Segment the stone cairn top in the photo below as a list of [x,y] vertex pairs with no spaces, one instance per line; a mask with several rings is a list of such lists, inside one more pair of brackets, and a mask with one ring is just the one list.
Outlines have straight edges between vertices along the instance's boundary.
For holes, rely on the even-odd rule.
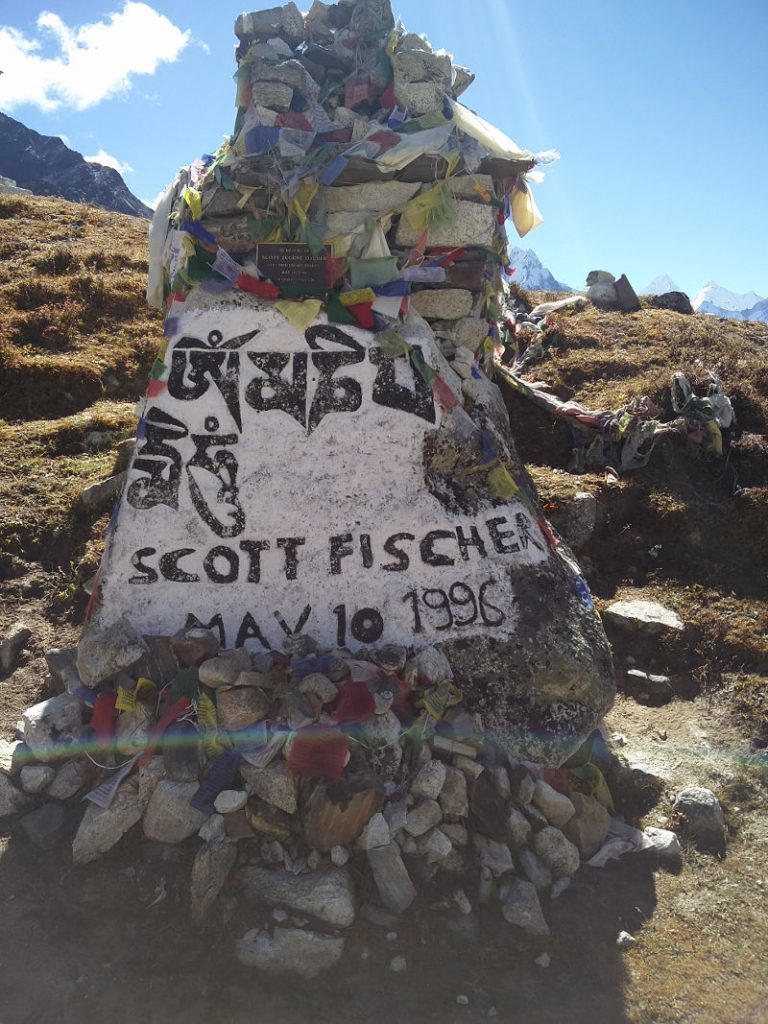
[[[147,840],[173,844],[199,836],[189,889],[192,916],[204,920],[234,868],[258,924],[238,944],[241,960],[267,970],[294,970],[309,977],[341,958],[345,931],[365,907],[369,920],[391,921],[420,899],[462,916],[483,905],[520,934],[541,942],[549,933],[541,903],[562,893],[581,862],[598,852],[611,827],[610,800],[594,771],[540,768],[515,752],[514,729],[524,724],[528,752],[542,735],[541,756],[559,764],[578,748],[610,703],[613,686],[609,648],[580,570],[541,514],[534,489],[514,451],[502,401],[485,376],[497,345],[507,259],[504,222],[511,216],[520,235],[541,221],[524,174],[537,160],[457,101],[475,76],[394,21],[388,0],[355,0],[327,5],[316,0],[306,15],[293,4],[237,18],[237,115],[233,134],[218,151],[182,171],[157,208],[151,231],[148,301],[165,309],[169,351],[183,369],[175,378],[159,359],[146,395],[196,400],[210,385],[201,370],[188,375],[183,353],[204,343],[182,335],[211,317],[259,316],[270,327],[280,315],[296,334],[318,321],[358,332],[352,364],[376,341],[375,386],[424,401],[424,447],[409,454],[449,529],[433,530],[420,549],[429,571],[496,557],[497,574],[476,588],[456,583],[438,606],[411,594],[416,634],[430,615],[449,614],[454,643],[379,642],[373,619],[347,624],[362,649],[346,647],[347,625],[339,615],[337,647],[311,636],[304,617],[283,637],[282,650],[230,644],[211,625],[196,621],[158,636],[128,613],[94,618],[76,649],[49,653],[52,696],[24,712],[16,741],[0,747],[0,814],[18,814],[29,838],[44,849],[69,841],[77,864],[98,859],[139,823]],[[178,495],[153,459],[175,460],[171,414],[157,406],[143,417],[125,499],[137,512],[168,518]],[[242,528],[231,453],[214,459],[198,454],[188,464],[223,488],[197,500],[219,538],[237,538]],[[131,555],[126,601],[138,603],[160,576],[178,586],[193,576],[178,563],[189,547],[163,557],[147,546]],[[395,359],[420,382],[414,393],[395,379]],[[216,377],[229,410],[243,411],[225,378]],[[473,647],[460,633],[472,621],[487,635]],[[488,514],[483,534],[457,517]],[[500,598],[509,602],[504,643],[492,635],[504,619]],[[460,544],[451,557],[433,550],[435,542]],[[387,548],[396,570],[409,561],[398,549]],[[119,534],[126,505],[114,515],[110,532]],[[209,578],[226,583],[213,560],[209,555]],[[290,583],[296,568],[286,554],[285,575]],[[536,609],[518,620],[517,604]],[[215,351],[206,366],[224,365]],[[232,339],[244,346],[254,331]]]
[[[445,354],[469,371],[476,352],[489,359],[501,309],[502,283],[508,262],[505,222],[511,216],[521,236],[541,221],[525,175],[538,159],[457,101],[475,76],[393,19],[389,0],[356,0],[329,5],[316,1],[304,16],[294,4],[240,15],[237,20],[237,115],[233,132],[220,149],[183,170],[158,206],[151,231],[150,303],[167,306],[172,324],[184,299],[196,286],[215,293],[235,288],[279,303],[292,324],[322,308],[331,323],[355,324],[378,332],[397,324],[412,308],[433,326]],[[292,254],[285,243],[300,243]]]

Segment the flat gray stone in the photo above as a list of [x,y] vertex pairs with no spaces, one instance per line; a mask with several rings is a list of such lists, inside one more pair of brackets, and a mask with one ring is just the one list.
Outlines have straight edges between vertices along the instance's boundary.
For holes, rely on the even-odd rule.
[[640,669],[630,669],[626,671],[625,690],[639,702],[651,706],[661,706],[670,702],[673,697],[671,681],[667,676],[650,674]]
[[606,808],[594,797],[578,793],[572,793],[571,798],[577,813],[566,823],[563,829],[564,834],[578,849],[582,859],[589,860],[604,843],[610,827],[610,815]]
[[30,806],[30,798],[24,793],[17,789],[7,775],[0,773],[0,818],[21,813]]
[[545,938],[549,936],[550,930],[544,917],[536,888],[532,883],[521,879],[516,879],[501,886],[499,895],[502,914],[507,922],[519,928],[533,938]]
[[302,15],[295,3],[292,1],[283,6],[241,14],[237,18],[235,24],[235,33],[239,39],[247,41],[254,39],[269,39],[276,37],[283,39],[292,46],[296,46],[304,40],[304,24]]
[[266,930],[252,929],[237,944],[237,956],[242,964],[260,969],[268,973],[295,973],[306,979],[311,979],[334,966],[342,956],[344,948],[344,938],[325,935],[304,929],[276,927],[271,936]]
[[204,843],[196,854],[192,869],[190,887],[191,915],[194,921],[201,922],[207,916],[226,881],[237,858],[237,844],[224,841]]
[[[489,247],[493,244],[496,224],[496,213],[494,207],[465,200],[458,200],[452,217],[448,217],[429,229],[428,242],[429,247],[448,246],[457,247],[474,244]],[[420,232],[413,229],[405,217],[401,217],[397,229],[395,243],[398,247],[407,248],[413,247],[418,240]],[[437,314],[435,319],[458,319]],[[468,311],[460,316],[468,316]]]
[[240,773],[250,793],[254,794],[272,805],[289,814],[295,814],[297,810],[298,791],[297,780],[289,771],[284,762],[276,761],[264,768],[259,768],[243,763],[240,769]]
[[59,687],[73,694],[79,686],[83,685],[77,670],[77,647],[66,649],[51,649],[46,653],[45,658],[47,665],[53,679],[58,683]]
[[534,835],[532,842],[533,850],[542,860],[555,878],[572,875],[577,871],[580,863],[579,849],[570,842],[560,830],[551,826],[543,829]]
[[252,95],[253,104],[278,112],[286,112],[290,107],[293,97],[294,90],[289,86],[279,82],[253,82]]
[[71,834],[73,826],[73,814],[71,809],[61,804],[45,804],[21,818],[21,825],[31,842],[43,850],[50,850],[68,840]]
[[143,827],[145,836],[149,839],[165,843],[178,843],[198,832],[208,815],[201,812],[190,806],[190,801],[197,791],[198,782],[178,782],[162,778],[155,786],[144,814]]
[[56,772],[55,777],[49,785],[46,793],[49,798],[63,801],[71,799],[76,796],[88,786],[95,778],[97,770],[90,760],[81,757],[69,761],[61,766]]
[[90,802],[82,819],[73,842],[73,860],[75,864],[85,864],[97,859],[117,844],[126,832],[140,821],[144,810],[139,794],[137,779],[129,778],[123,782],[108,808],[101,808]]
[[536,887],[537,891],[543,891],[549,888],[552,884],[553,879],[550,871],[541,859],[531,849],[524,849],[520,853],[518,858],[522,874]]
[[210,816],[203,824],[198,831],[198,835],[204,842],[211,843],[226,839],[226,834],[225,819],[223,815],[217,813]]
[[516,808],[510,807],[507,812],[507,816],[505,824],[506,833],[513,848],[516,849],[523,849],[527,844],[531,834],[531,825],[523,813]]
[[608,605],[604,612],[603,617],[606,622],[627,632],[652,637],[667,633],[684,633],[685,625],[681,618],[673,611],[656,601],[648,600],[632,599],[630,600],[620,600]]
[[422,835],[438,824],[442,819],[442,812],[438,803],[433,800],[423,800],[408,812],[404,828],[411,836],[416,837]]
[[214,806],[218,814],[223,815],[234,813],[245,807],[249,796],[246,792],[238,790],[222,790],[216,797],[214,801]]
[[355,916],[354,892],[351,879],[346,869],[334,868],[298,875],[282,870],[270,870],[255,866],[249,866],[243,870],[241,878],[248,897],[271,906],[283,906],[300,913],[306,913],[334,927],[345,928],[353,923]]
[[363,213],[367,216],[376,217],[390,211],[398,211],[414,196],[421,186],[419,182],[413,183],[391,181],[347,186],[329,187],[325,193],[326,209],[329,214],[347,212]]
[[446,766],[445,777],[439,796],[439,803],[443,813],[447,817],[467,818],[469,812],[469,806],[466,777],[460,769],[452,766]]
[[418,856],[424,859],[427,864],[436,864],[442,862],[452,851],[453,845],[449,837],[438,828],[433,830],[415,840],[416,850]]
[[726,823],[720,803],[712,791],[702,787],[689,787],[677,793],[673,805],[674,810],[684,817],[686,822],[686,831],[698,842],[705,844],[724,844],[726,836]]
[[356,842],[356,847],[361,850],[366,851],[376,847],[385,846],[389,845],[392,839],[389,826],[383,814],[379,812],[371,817]]
[[19,654],[32,636],[32,631],[24,622],[17,622],[7,630],[0,644],[0,670],[7,672],[11,670]]
[[222,729],[235,731],[246,728],[263,720],[268,713],[270,701],[260,690],[250,686],[220,687],[217,692],[217,712],[219,725]]
[[683,849],[676,834],[672,831],[648,826],[643,832],[651,841],[659,863],[678,866],[683,857]]
[[575,813],[574,805],[570,799],[556,790],[543,780],[537,780],[534,787],[533,804],[544,814],[551,825],[562,827]]
[[121,494],[126,478],[126,473],[122,472],[102,481],[97,482],[86,487],[81,491],[80,501],[87,509],[94,510],[113,504]]
[[616,280],[615,276],[610,272],[598,270],[593,270],[588,273],[586,280],[587,287],[597,284],[613,284]]
[[61,694],[41,702],[27,709],[22,716],[24,740],[35,758],[44,762],[66,756],[66,748],[81,739],[84,731],[83,722],[83,706],[77,698],[69,694]]
[[[317,101],[320,91],[320,87],[300,61],[295,59],[290,59],[276,63],[261,60],[257,60],[252,63],[251,79],[255,87],[265,83],[281,83],[300,93],[309,104]],[[279,109],[270,104],[264,103],[271,109]]]
[[388,846],[373,848],[367,851],[368,860],[379,895],[385,907],[395,913],[400,914],[410,906],[416,897],[416,890],[404,864],[398,847],[393,843]]
[[411,784],[410,792],[417,799],[438,800],[446,779],[446,766],[444,762],[436,759],[430,759],[420,769]]
[[21,787],[24,792],[35,795],[44,792],[56,775],[56,770],[48,765],[28,765],[21,768],[20,779]]
[[481,866],[489,869],[494,877],[499,877],[508,872],[514,871],[514,865],[509,847],[505,844],[488,838],[476,832],[473,837],[473,844],[477,852]]
[[0,773],[11,776],[17,775],[30,758],[31,754],[26,744],[18,740],[8,741],[0,739]]
[[202,662],[199,667],[199,678],[201,683],[214,689],[223,686],[233,686],[241,673],[251,670],[250,658],[244,649],[221,652],[216,656]]
[[586,291],[587,298],[594,304],[600,307],[610,308],[615,306],[618,302],[618,298],[614,284],[607,282],[596,282],[588,287]]
[[100,682],[117,673],[128,669],[143,657],[149,653],[149,648],[139,632],[134,628],[124,615],[107,628],[94,625],[87,626],[81,635],[78,646],[77,663],[77,671],[84,685],[94,687]]
[[411,294],[411,302],[412,308],[427,320],[439,319],[455,320],[467,317],[471,310],[474,299],[472,292],[465,289],[448,288],[444,289],[425,289]]

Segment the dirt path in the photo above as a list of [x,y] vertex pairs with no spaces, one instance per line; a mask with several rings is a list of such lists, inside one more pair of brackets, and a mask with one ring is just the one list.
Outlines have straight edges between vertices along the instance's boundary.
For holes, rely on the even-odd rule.
[[[546,911],[554,934],[547,947],[552,963],[547,969],[534,963],[535,953],[514,949],[505,933],[489,932],[481,916],[466,917],[424,907],[394,928],[398,939],[387,941],[388,928],[360,924],[349,937],[342,965],[330,975],[311,983],[265,977],[237,964],[233,940],[259,922],[259,911],[245,905],[230,886],[214,920],[197,933],[187,921],[185,887],[190,857],[187,848],[163,848],[132,835],[98,863],[74,869],[62,853],[45,854],[28,845],[17,826],[0,837],[0,1023],[8,1024],[81,1024],[83,1019],[121,1024],[140,1020],[146,1024],[251,1024],[255,1022],[337,1024],[360,1022],[477,1022],[491,1019],[526,1024],[757,1024],[768,1021],[768,821],[755,768],[745,760],[748,746],[722,704],[702,699],[649,710],[620,697],[606,727],[627,737],[621,752],[632,764],[666,777],[670,788],[692,782],[713,787],[722,797],[733,833],[724,862],[689,849],[680,875],[657,870],[644,855],[633,855],[603,870],[581,868],[568,891]],[[623,953],[614,943],[620,929],[635,935],[638,946]],[[663,824],[670,814],[666,795],[645,821]],[[395,955],[407,958],[405,974],[391,974],[388,963]],[[458,995],[468,996],[468,1005],[456,1004]]]

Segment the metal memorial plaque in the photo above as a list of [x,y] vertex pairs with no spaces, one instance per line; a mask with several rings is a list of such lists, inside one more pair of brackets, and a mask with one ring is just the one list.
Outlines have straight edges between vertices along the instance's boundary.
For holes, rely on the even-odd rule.
[[259,272],[278,286],[313,287],[327,287],[327,260],[331,252],[330,246],[323,247],[322,253],[315,255],[307,244],[300,243],[260,243],[257,248],[256,260]]

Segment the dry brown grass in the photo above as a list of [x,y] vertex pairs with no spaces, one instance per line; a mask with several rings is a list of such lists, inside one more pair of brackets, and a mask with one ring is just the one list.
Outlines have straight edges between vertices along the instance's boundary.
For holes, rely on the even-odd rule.
[[[589,490],[598,497],[601,523],[583,558],[587,579],[602,603],[638,588],[676,609],[695,628],[688,656],[696,682],[703,687],[719,687],[724,673],[732,672],[749,681],[740,690],[739,706],[756,730],[768,736],[765,708],[768,704],[768,372],[768,326],[652,309],[644,299],[641,311],[631,314],[602,311],[591,305],[554,315],[555,341],[546,360],[529,366],[526,379],[547,381],[559,398],[576,400],[595,410],[615,410],[634,398],[648,395],[662,408],[662,419],[673,419],[669,384],[673,371],[684,371],[696,386],[706,384],[708,369],[716,371],[733,403],[742,436],[735,441],[732,461],[745,491],[732,495],[732,477],[720,461],[708,462],[681,438],[668,438],[659,443],[648,467],[609,486],[600,475],[573,476],[565,472],[573,445],[568,427],[508,388],[503,387],[518,448],[534,478],[546,509],[556,514],[577,490]],[[556,297],[547,293],[521,293],[530,305]]]
[[0,196],[0,418],[10,421],[65,415],[86,408],[99,398],[127,399],[139,392],[147,369],[162,339],[161,318],[147,308],[144,299],[147,265],[146,221],[51,198]]

